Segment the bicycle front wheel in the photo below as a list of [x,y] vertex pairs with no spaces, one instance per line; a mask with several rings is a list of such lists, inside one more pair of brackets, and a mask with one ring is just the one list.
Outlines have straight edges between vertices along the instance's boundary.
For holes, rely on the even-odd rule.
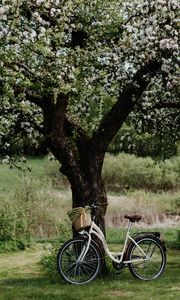
[[[132,260],[132,263],[129,263],[128,266],[131,273],[134,277],[145,281],[152,280],[157,278],[161,275],[165,268],[166,262],[166,252],[163,245],[161,241],[154,237],[150,235],[145,235],[147,236],[140,236],[135,239],[137,245],[132,242],[129,247],[127,251],[127,260]],[[144,254],[142,253],[141,249],[143,250]]]
[[83,260],[79,259],[82,255],[86,249],[87,245],[87,240],[80,238],[76,238],[66,242],[61,248],[58,253],[57,260],[57,265],[59,273],[65,281],[69,283],[78,285],[87,283],[92,281],[98,276],[100,269],[101,259],[101,255],[99,250],[95,243],[91,242],[88,250]]

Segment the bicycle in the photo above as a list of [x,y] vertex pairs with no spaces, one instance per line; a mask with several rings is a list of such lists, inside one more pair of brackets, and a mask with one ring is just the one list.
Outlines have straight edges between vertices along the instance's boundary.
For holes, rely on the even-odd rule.
[[58,272],[66,282],[78,285],[88,283],[94,280],[99,275],[104,257],[100,248],[97,243],[93,240],[92,235],[96,236],[100,240],[105,253],[112,261],[113,267],[117,270],[119,270],[126,266],[128,266],[130,273],[136,278],[146,281],[155,279],[159,277],[165,269],[166,261],[166,249],[164,243],[161,241],[159,232],[141,232],[133,236],[130,235],[132,223],[140,221],[141,217],[140,215],[125,215],[124,217],[128,219],[128,224],[127,231],[123,247],[121,252],[111,252],[109,249],[104,235],[100,228],[94,223],[95,215],[95,209],[101,205],[93,205],[91,207],[91,214],[92,218],[91,225],[87,228],[81,229],[79,232],[80,237],[74,238],[63,244],[58,253],[57,258],[57,262]]

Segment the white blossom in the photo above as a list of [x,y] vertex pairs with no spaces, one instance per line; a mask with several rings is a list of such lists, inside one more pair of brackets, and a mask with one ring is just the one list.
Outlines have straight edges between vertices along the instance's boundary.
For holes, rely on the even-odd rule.
[[[83,1],[74,1],[70,0],[64,1],[54,0],[43,0],[29,1],[19,0],[19,5],[26,3],[27,8],[35,4],[35,9],[30,18],[25,15],[21,15],[21,10],[15,8],[18,1],[2,0],[3,5],[0,9],[2,24],[0,28],[0,37],[6,39],[2,46],[4,78],[11,82],[10,86],[17,85],[23,89],[30,88],[44,93],[48,90],[47,83],[52,91],[68,92],[70,91],[76,95],[72,100],[72,107],[68,108],[72,114],[77,111],[86,126],[92,125],[96,128],[103,110],[102,99],[108,95],[113,99],[117,98],[126,85],[132,84],[133,77],[148,61],[155,60],[162,61],[161,73],[165,76],[166,84],[165,88],[171,89],[170,94],[177,84],[178,70],[176,63],[179,51],[178,40],[178,11],[180,4],[178,0],[151,0],[99,1],[95,0]],[[146,109],[150,109],[149,102],[162,87],[162,78],[157,75],[150,83],[150,90],[144,99]],[[86,47],[71,46],[73,32],[80,30],[88,32]],[[94,102],[99,115],[90,125],[86,124],[86,117],[91,116],[92,108],[91,102]],[[27,67],[12,68],[7,69],[5,65],[11,65],[16,61]],[[168,54],[172,59],[162,59]],[[24,110],[27,103],[20,105]],[[12,23],[12,17],[13,13],[15,17]],[[149,79],[145,75],[144,79]]]
[[46,0],[36,0],[36,4],[39,5],[43,4],[45,1]]
[[171,49],[176,50],[178,49],[178,45],[176,41],[173,39],[166,39],[168,38],[161,40],[160,43],[160,48],[163,49]]

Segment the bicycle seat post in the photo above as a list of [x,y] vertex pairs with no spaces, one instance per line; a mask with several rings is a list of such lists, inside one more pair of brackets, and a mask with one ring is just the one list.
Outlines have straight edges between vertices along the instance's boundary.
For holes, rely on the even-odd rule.
[[132,223],[129,219],[128,223],[127,234],[129,234],[131,229]]

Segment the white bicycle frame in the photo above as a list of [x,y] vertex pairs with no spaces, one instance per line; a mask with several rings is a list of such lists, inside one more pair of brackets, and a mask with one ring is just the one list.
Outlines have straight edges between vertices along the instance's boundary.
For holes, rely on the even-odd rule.
[[[93,220],[90,228],[88,232],[84,230],[83,230],[79,232],[81,235],[84,235],[84,232],[87,236],[88,234],[88,241],[86,246],[83,250],[78,259],[78,261],[82,261],[88,251],[91,241],[91,235],[93,234],[101,240],[105,252],[109,258],[113,261],[117,263],[121,263],[122,262],[125,264],[127,264],[135,262],[141,262],[146,261],[150,259],[138,244],[130,235],[130,230],[132,225],[130,221],[129,220],[125,241],[123,246],[123,250],[120,252],[113,252],[109,251],[109,250],[105,237],[103,233],[100,229],[95,223]],[[131,260],[123,260],[123,259],[126,249],[128,241],[129,240],[131,240],[136,246],[139,253],[139,254],[144,256],[144,258],[135,259]],[[115,258],[120,255],[120,259]]]

